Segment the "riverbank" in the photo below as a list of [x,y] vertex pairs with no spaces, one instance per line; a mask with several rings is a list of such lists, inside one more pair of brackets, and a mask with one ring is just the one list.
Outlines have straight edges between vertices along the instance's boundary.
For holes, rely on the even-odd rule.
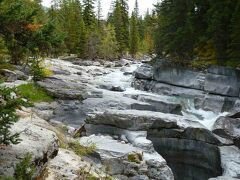
[[[52,102],[46,103],[36,103],[32,111],[37,116],[55,126],[66,126],[68,131],[75,135],[75,140],[84,145],[88,145],[91,141],[96,147],[94,153],[83,157],[83,161],[95,165],[114,179],[208,179],[212,177],[222,176],[235,178],[239,177],[240,162],[239,141],[239,124],[237,108],[238,97],[228,97],[219,95],[207,94],[203,90],[172,83],[166,83],[152,78],[158,73],[158,79],[171,80],[175,78],[177,83],[185,82],[184,77],[180,72],[181,82],[171,75],[180,75],[174,71],[166,73],[166,69],[155,71],[153,67],[137,61],[131,61],[123,59],[117,62],[91,61],[66,61],[58,59],[47,59],[45,64],[54,74],[37,83],[56,99]],[[224,99],[235,99],[233,106]],[[62,158],[66,151],[62,150],[59,154]],[[77,177],[68,175],[66,179],[73,179]],[[65,159],[67,164],[72,165],[69,161]],[[46,164],[51,164],[56,158]],[[226,104],[230,107],[225,108]],[[168,79],[163,77],[172,77]]]

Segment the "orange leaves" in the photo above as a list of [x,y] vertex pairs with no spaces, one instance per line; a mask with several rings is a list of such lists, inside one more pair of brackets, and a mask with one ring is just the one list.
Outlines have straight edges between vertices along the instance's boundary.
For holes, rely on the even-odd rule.
[[31,31],[36,31],[42,27],[44,25],[40,24],[28,24],[26,25],[26,29],[27,29]]

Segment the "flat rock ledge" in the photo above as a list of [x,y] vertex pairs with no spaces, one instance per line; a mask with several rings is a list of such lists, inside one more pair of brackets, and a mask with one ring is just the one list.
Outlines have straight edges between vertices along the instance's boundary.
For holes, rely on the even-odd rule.
[[40,176],[46,166],[48,161],[56,156],[58,152],[58,139],[56,134],[50,129],[54,128],[44,120],[34,115],[32,115],[28,112],[19,112],[22,118],[18,122],[13,125],[12,130],[13,133],[17,133],[21,132],[19,138],[23,140],[19,144],[15,145],[5,146],[0,147],[0,176],[14,176],[14,169],[17,164],[25,157],[26,153],[30,153],[32,156],[32,161],[36,168],[36,173],[33,175],[36,177]]
[[81,138],[80,141],[81,144],[87,146],[91,143],[96,145],[96,148],[94,158],[90,157],[100,164],[112,178],[122,180],[150,180],[148,179],[155,180],[174,180],[173,174],[171,170],[167,165],[165,160],[158,153],[154,152],[147,152],[140,148],[132,145],[132,144],[121,141],[114,139],[110,136],[96,135],[92,135],[90,136]]
[[[134,152],[140,152],[143,154],[150,154],[155,159],[160,156],[163,161],[159,161],[160,164],[166,160],[165,168],[170,166],[175,178],[180,179],[187,178],[208,179],[214,177],[223,178],[227,177],[234,178],[239,178],[239,172],[238,174],[240,160],[239,155],[239,150],[230,139],[216,134],[209,130],[198,122],[187,119],[182,116],[157,112],[142,111],[134,110],[108,110],[106,111],[97,113],[93,115],[89,115],[86,121],[85,129],[88,136],[82,142],[88,141],[96,143],[98,153],[101,160],[107,157],[108,161],[110,156],[116,160],[119,161],[115,154],[122,153],[121,159],[127,156],[125,155]],[[155,169],[156,172],[165,172],[161,169]],[[121,172],[118,173],[128,177],[128,175]],[[110,163],[110,166],[114,169],[114,164]],[[150,179],[154,179],[156,178],[146,175]],[[163,179],[159,175],[156,179]],[[125,148],[129,152],[123,152]],[[166,175],[170,173],[162,173]],[[170,179],[174,177],[169,176]],[[122,159],[120,162],[123,163]]]
[[80,156],[77,155],[73,152],[66,149],[64,149],[60,148],[57,155],[54,159],[50,160],[46,168],[46,172],[47,176],[45,179],[46,180],[64,179],[71,180],[78,180],[82,178],[84,179],[85,176],[89,175],[91,177],[95,177],[101,179],[101,178],[105,178],[107,176],[105,172],[102,171],[97,168],[92,164],[88,162],[83,160]]

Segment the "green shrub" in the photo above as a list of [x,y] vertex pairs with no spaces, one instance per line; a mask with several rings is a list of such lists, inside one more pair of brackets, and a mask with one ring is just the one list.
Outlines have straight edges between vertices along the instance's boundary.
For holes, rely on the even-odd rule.
[[21,106],[26,106],[27,104],[22,98],[18,96],[16,89],[9,88],[1,86],[0,87],[0,145],[2,144],[7,145],[14,144],[18,144],[20,141],[19,137],[19,133],[12,134],[10,131],[11,125],[13,125],[19,118],[16,113],[16,109],[20,107]]
[[48,69],[44,66],[43,61],[42,59],[34,59],[30,61],[30,73],[33,77],[33,80],[36,81],[40,81],[46,77],[48,77],[52,75],[53,74],[51,70]]
[[28,153],[27,153],[21,162],[18,163],[15,168],[15,172],[14,176],[16,180],[32,180],[32,178],[35,172],[35,167],[32,163],[32,155]]
[[132,153],[128,155],[128,160],[129,162],[133,162],[139,164],[141,163],[142,159],[142,155],[138,153]]
[[17,87],[17,91],[18,90],[20,95],[25,98],[29,100],[29,101],[33,103],[40,102],[49,102],[53,101],[53,97],[47,94],[45,90],[39,86],[33,83],[28,83],[30,84],[24,84]]
[[190,67],[197,69],[205,69],[209,67],[211,65],[217,65],[217,60],[195,60],[190,63]]
[[0,180],[15,180],[15,178],[14,177],[6,176],[0,176]]
[[68,147],[74,151],[77,155],[82,156],[87,155],[93,153],[96,148],[96,145],[95,144],[91,144],[87,147],[82,145],[77,141],[72,141],[74,142],[69,142],[68,145]]

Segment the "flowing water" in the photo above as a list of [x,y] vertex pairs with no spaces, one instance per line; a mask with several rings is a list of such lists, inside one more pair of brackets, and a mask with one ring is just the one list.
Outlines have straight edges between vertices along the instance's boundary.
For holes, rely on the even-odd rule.
[[[219,116],[226,115],[226,112],[222,113],[215,113],[211,111],[206,111],[202,109],[195,109],[194,102],[195,100],[181,97],[161,95],[150,92],[134,89],[131,85],[134,79],[133,75],[129,73],[127,76],[124,72],[133,72],[142,64],[140,63],[132,64],[127,67],[121,68],[122,67],[107,68],[100,66],[83,66],[79,69],[80,66],[74,65],[69,62],[60,60],[53,60],[46,62],[52,66],[56,66],[64,70],[71,72],[71,75],[68,76],[64,75],[58,75],[62,78],[68,80],[80,80],[84,82],[91,89],[88,91],[101,91],[104,97],[100,98],[90,98],[84,101],[82,105],[90,106],[94,107],[96,111],[102,110],[109,107],[113,108],[124,109],[122,106],[130,104],[137,101],[130,97],[136,95],[141,95],[148,96],[159,101],[174,103],[179,103],[182,107],[182,113],[184,117],[191,120],[198,121],[208,129],[211,129],[215,121]],[[120,87],[126,90],[122,92],[117,92],[111,91],[101,88],[101,85],[108,86]],[[75,74],[80,71],[82,72],[81,78]]]

